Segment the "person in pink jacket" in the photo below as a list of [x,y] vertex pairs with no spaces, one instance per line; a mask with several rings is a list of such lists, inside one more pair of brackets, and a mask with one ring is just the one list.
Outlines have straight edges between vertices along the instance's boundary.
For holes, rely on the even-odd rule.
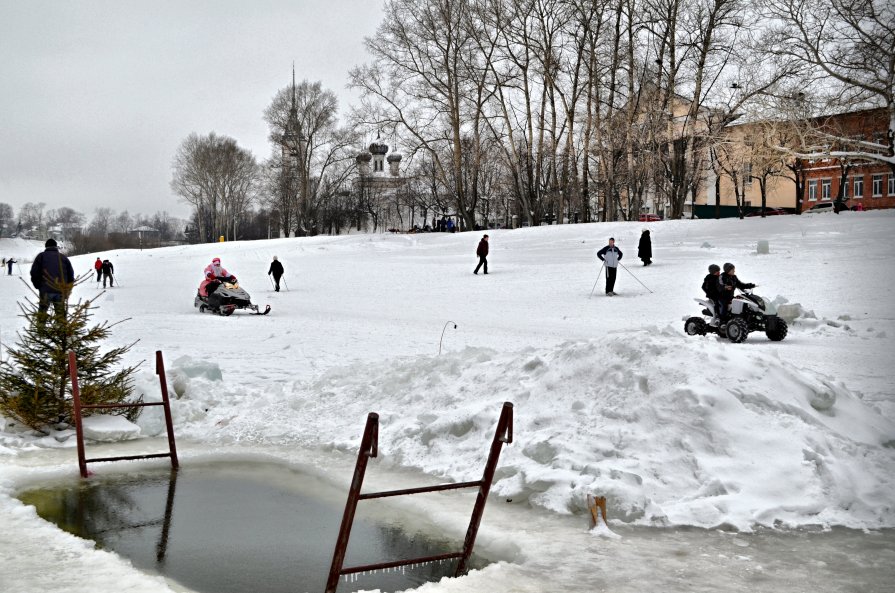
[[220,258],[215,257],[212,261],[204,270],[206,276],[209,272],[213,273],[216,278],[222,281],[226,281],[235,282],[235,277],[230,274],[227,270],[222,267]]

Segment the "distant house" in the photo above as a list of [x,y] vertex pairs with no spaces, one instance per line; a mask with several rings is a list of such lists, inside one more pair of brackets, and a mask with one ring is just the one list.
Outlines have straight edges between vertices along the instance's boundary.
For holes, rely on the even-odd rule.
[[159,245],[160,241],[160,230],[147,226],[141,226],[129,230],[127,233],[130,237],[135,238],[141,247],[154,247]]

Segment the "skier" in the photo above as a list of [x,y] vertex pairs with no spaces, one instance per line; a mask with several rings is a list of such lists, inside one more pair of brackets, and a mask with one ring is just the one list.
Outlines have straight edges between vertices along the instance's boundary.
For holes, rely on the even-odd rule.
[[50,303],[53,302],[55,315],[64,315],[65,303],[75,279],[73,268],[68,258],[59,252],[56,240],[48,239],[45,244],[45,250],[36,257],[30,270],[30,280],[39,293],[38,319],[41,323],[45,322]]
[[12,272],[13,264],[18,262],[14,258],[10,258],[5,261],[8,268],[8,275],[12,276]]
[[721,295],[721,281],[720,276],[721,268],[715,264],[711,264],[708,268],[708,273],[704,279],[702,289],[708,299],[712,300],[714,312],[713,318],[709,324],[715,326],[719,324],[722,307],[720,299]]
[[721,291],[720,298],[722,306],[722,319],[729,315],[729,308],[734,296],[734,292],[736,288],[743,289],[751,289],[757,286],[753,283],[743,283],[737,278],[734,264],[726,262],[723,266],[724,274],[720,277],[721,287]]
[[204,271],[205,273],[212,272],[217,279],[224,281],[235,282],[236,278],[230,274],[227,270],[222,267],[220,258],[213,258],[212,263],[207,266]]
[[614,238],[610,238],[608,244],[597,252],[597,257],[604,263],[606,270],[606,280],[605,291],[608,296],[615,296],[614,288],[617,272],[617,267],[624,254],[616,247]]
[[102,269],[103,263],[101,259],[97,257],[94,263],[94,268],[97,275],[96,280],[98,284],[102,280]]
[[106,259],[101,262],[101,269],[103,280],[103,288],[107,287],[106,286],[106,281],[108,280],[110,289],[114,284],[113,280],[114,268],[110,260]]
[[638,257],[643,261],[643,265],[647,266],[651,264],[652,251],[650,234],[649,230],[646,229],[642,231],[638,246]]
[[277,256],[275,254],[269,268],[268,275],[272,275],[275,285],[275,291],[278,292],[280,291],[280,279],[284,273],[284,269],[282,264],[278,260]]
[[480,268],[484,266],[484,274],[488,275],[488,269],[487,256],[489,252],[489,237],[486,233],[479,243],[475,254],[479,257],[479,261],[473,273],[477,275]]

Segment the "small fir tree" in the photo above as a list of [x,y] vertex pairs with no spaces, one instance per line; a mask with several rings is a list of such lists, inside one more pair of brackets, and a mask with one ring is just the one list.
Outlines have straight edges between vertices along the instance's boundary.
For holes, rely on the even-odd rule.
[[[70,306],[67,301],[73,287],[85,278],[60,287],[64,299],[58,310],[51,306],[50,312],[41,312],[37,304],[27,299],[18,305],[27,325],[19,332],[17,346],[8,349],[8,359],[0,363],[0,413],[33,429],[46,433],[48,425],[64,422],[71,424],[73,420],[73,404],[67,352],[75,352],[81,401],[85,405],[121,403],[129,400],[133,391],[132,376],[140,364],[118,369],[120,358],[131,349],[136,342],[101,353],[100,346],[111,334],[111,329],[119,323],[90,325],[89,321],[95,307],[89,299]],[[141,408],[112,409],[105,410],[84,410],[84,415],[109,413],[135,420]]]

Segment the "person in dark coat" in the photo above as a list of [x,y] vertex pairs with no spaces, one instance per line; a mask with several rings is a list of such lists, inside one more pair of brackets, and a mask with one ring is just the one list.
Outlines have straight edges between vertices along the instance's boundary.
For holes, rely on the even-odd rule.
[[101,258],[97,257],[94,263],[94,268],[97,274],[96,281],[98,284],[102,279],[102,274],[103,276],[102,270],[103,264]]
[[617,274],[617,268],[623,255],[621,251],[616,247],[614,238],[610,238],[608,245],[604,247],[597,252],[597,257],[602,261],[606,271],[606,295],[615,297],[614,286]]
[[702,289],[708,299],[712,301],[713,305],[714,315],[710,325],[716,325],[721,315],[722,308],[720,299],[721,295],[721,281],[720,276],[721,268],[715,264],[711,264],[708,268],[708,273],[704,279]]
[[108,280],[110,289],[114,284],[113,280],[114,268],[110,260],[106,259],[102,261],[101,269],[103,278],[103,288],[107,287],[106,286],[106,281]]
[[59,252],[56,240],[48,239],[45,244],[45,250],[36,257],[30,270],[30,277],[32,284],[38,291],[39,296],[38,319],[44,323],[51,301],[56,315],[65,315],[65,304],[71,291],[75,278],[73,268],[68,258]]
[[480,268],[484,267],[484,274],[488,274],[487,256],[489,252],[489,237],[486,233],[480,241],[475,254],[479,257],[479,261],[473,273],[477,275]]
[[275,284],[275,291],[280,292],[280,279],[284,273],[284,269],[282,264],[278,260],[277,256],[275,254],[269,268],[268,275],[272,276]]
[[638,246],[638,257],[643,261],[643,265],[647,266],[651,264],[652,251],[650,234],[649,230],[643,230]]
[[722,306],[722,319],[729,315],[730,305],[734,297],[735,289],[750,289],[755,287],[756,285],[752,283],[743,283],[737,278],[734,264],[726,262],[723,266],[724,274],[720,276],[721,284],[721,292],[720,299]]
[[5,262],[8,267],[8,275],[12,275],[13,264],[18,263],[16,262],[18,261],[13,258],[9,258],[9,259],[5,261]]

